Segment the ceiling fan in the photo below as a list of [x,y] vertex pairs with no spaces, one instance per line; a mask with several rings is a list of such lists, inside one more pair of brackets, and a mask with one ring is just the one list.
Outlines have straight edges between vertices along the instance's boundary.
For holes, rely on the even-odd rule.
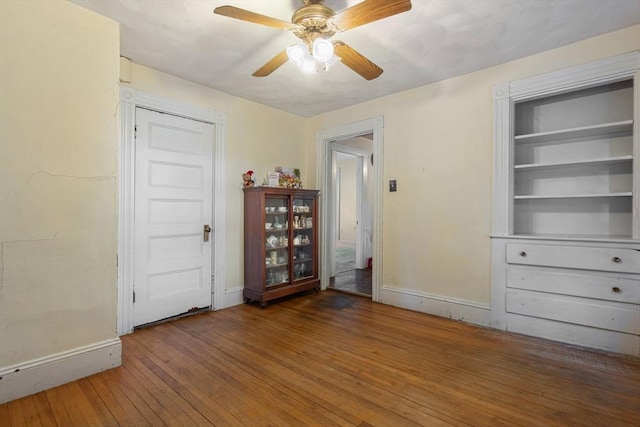
[[282,51],[252,74],[256,77],[264,77],[269,75],[288,60],[292,60],[303,71],[313,72],[319,69],[327,70],[336,62],[340,60],[347,66],[367,80],[375,79],[382,73],[382,69],[342,41],[328,41],[335,34],[410,10],[411,0],[365,0],[351,7],[337,13],[323,4],[325,0],[302,0],[303,5],[295,11],[289,22],[256,13],[229,5],[218,7],[214,10],[216,14],[290,31],[302,41]]

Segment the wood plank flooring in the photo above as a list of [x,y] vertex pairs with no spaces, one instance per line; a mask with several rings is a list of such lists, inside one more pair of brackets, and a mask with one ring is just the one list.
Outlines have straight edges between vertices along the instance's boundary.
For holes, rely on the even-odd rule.
[[142,329],[123,337],[123,366],[0,406],[0,426],[206,426],[418,426],[640,426],[640,359],[597,352],[475,326],[374,303],[365,298],[329,291],[285,299],[262,310],[251,304],[194,316]]

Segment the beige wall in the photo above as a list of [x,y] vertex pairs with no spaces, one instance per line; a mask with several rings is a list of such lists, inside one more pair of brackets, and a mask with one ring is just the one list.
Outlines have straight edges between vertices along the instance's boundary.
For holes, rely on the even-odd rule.
[[252,102],[133,63],[131,70],[131,86],[135,89],[185,103],[222,112],[226,115],[226,151],[225,155],[226,181],[226,198],[224,202],[226,218],[225,285],[227,289],[243,287],[243,198],[241,174],[249,169],[254,171],[257,184],[261,183],[263,178],[277,166],[300,167],[303,183],[307,183],[310,175],[302,162],[306,159],[305,132],[305,122],[303,118]]
[[[384,116],[384,172],[385,192],[383,196],[383,285],[485,304],[490,304],[490,250],[493,142],[492,131],[492,86],[499,84],[635,50],[640,48],[640,25],[470,74],[393,95],[314,117],[308,120],[307,144],[315,147],[315,135],[318,130],[342,125],[377,116]],[[386,181],[396,178],[399,191],[390,194],[386,189]],[[307,168],[315,172],[315,152],[308,152]]]
[[117,169],[117,125],[119,32],[117,23],[67,2],[54,0],[32,2],[0,1],[0,238],[2,242],[0,258],[0,368],[25,361],[116,337]]

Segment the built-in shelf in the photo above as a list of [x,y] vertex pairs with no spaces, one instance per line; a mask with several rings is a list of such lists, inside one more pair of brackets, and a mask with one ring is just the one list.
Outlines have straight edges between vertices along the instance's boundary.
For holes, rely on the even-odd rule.
[[569,234],[564,234],[556,233],[552,234],[546,233],[514,233],[516,234],[504,235],[491,234],[491,237],[495,239],[516,239],[535,240],[558,241],[576,241],[580,242],[584,241],[601,242],[619,242],[626,243],[634,240],[630,235],[606,235],[584,234],[575,233]]
[[637,134],[640,113],[638,109],[640,50],[632,53],[499,86],[494,91],[495,142],[494,207],[493,219],[491,325],[501,329],[611,351],[640,356],[640,329],[637,292],[640,281],[640,179],[640,139]]
[[518,143],[553,142],[561,142],[564,140],[577,138],[590,137],[602,135],[609,135],[620,132],[631,132],[633,127],[633,120],[621,121],[574,128],[545,132],[520,135],[515,135],[514,140]]
[[629,155],[628,156],[624,156],[578,161],[550,163],[539,163],[515,165],[514,168],[516,171],[523,170],[540,170],[557,168],[569,166],[594,166],[603,165],[632,162],[633,160],[633,156]]
[[598,198],[621,197],[631,197],[633,192],[620,192],[618,193],[610,193],[588,194],[580,194],[558,195],[514,195],[514,200],[522,200],[545,199],[566,199],[589,198]]

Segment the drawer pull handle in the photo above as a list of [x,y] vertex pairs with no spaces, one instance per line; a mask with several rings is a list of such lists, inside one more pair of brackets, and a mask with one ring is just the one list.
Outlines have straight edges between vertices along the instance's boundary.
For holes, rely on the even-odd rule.
[[612,260],[613,262],[618,264],[622,262],[622,259],[618,257],[613,257]]
[[612,292],[618,294],[616,293],[621,293],[621,289],[619,287],[615,286],[612,288]]
[[522,257],[526,257],[527,255],[528,254],[524,251],[523,251],[518,254]]

